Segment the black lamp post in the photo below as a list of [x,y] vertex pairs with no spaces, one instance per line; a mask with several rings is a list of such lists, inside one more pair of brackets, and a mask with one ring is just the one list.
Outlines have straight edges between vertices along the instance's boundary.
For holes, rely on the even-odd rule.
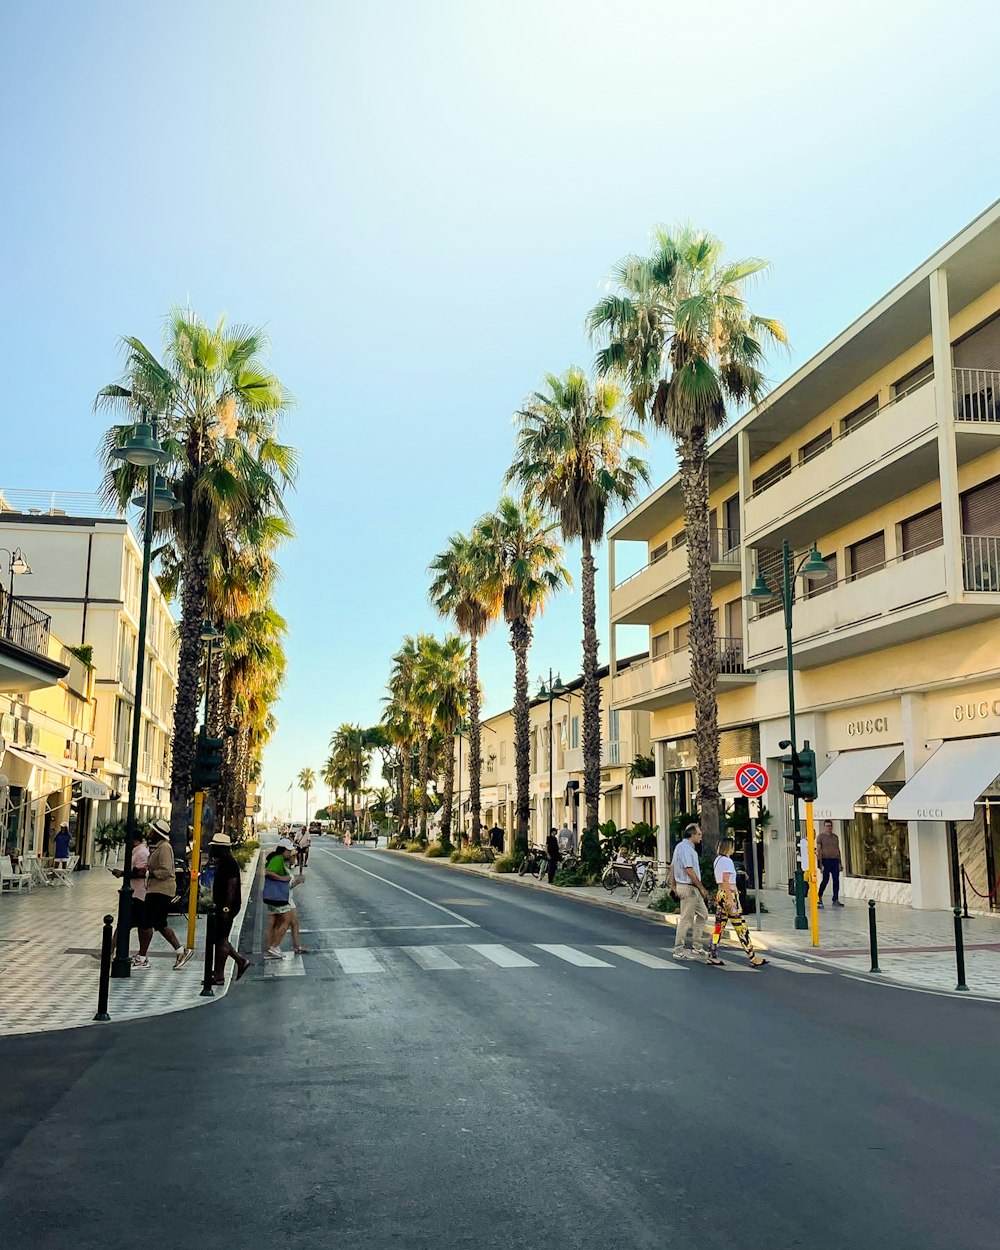
[[30,575],[32,571],[21,548],[12,549],[0,548],[3,553],[7,555],[9,562],[9,584],[6,627],[6,635],[11,638],[12,612],[14,600],[14,575]]
[[[815,544],[796,567],[788,541],[782,540],[782,585],[778,588],[772,587],[765,576],[759,572],[748,598],[758,603],[766,602],[780,596],[784,615],[788,691],[790,748],[793,754],[797,751],[792,637],[793,609],[795,598],[795,577],[809,578],[829,576],[831,570],[822,558]],[[805,912],[804,875],[801,850],[801,827],[798,797],[793,795],[793,815],[796,857],[795,880],[795,895],[796,907],[795,928],[803,930],[809,927]]]
[[132,891],[130,878],[132,849],[136,833],[136,803],[145,665],[145,646],[147,627],[153,520],[154,513],[173,511],[181,507],[164,479],[154,470],[170,457],[157,440],[155,424],[140,423],[135,426],[129,439],[112,453],[115,458],[134,466],[148,468],[146,490],[132,499],[133,506],[144,506],[143,552],[134,707],[130,760],[123,881],[119,896],[116,948],[111,970],[112,977],[129,977],[131,972],[129,948]]
[[537,698],[541,700],[548,699],[548,720],[549,738],[548,745],[549,767],[549,804],[548,811],[550,828],[554,825],[553,762],[553,703],[567,691],[558,673],[553,681],[553,673],[550,667],[549,672],[548,684],[542,677]]

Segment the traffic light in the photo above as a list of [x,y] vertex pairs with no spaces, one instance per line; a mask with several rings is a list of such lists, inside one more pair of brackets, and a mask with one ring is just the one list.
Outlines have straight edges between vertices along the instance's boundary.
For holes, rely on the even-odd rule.
[[[807,741],[800,751],[792,750],[781,757],[782,767],[783,791],[807,802],[814,802],[817,796],[817,780],[815,751],[811,750]],[[779,744],[783,749],[791,746],[790,742],[784,741]]]
[[223,738],[208,737],[204,727],[200,728],[196,744],[195,759],[192,771],[192,788],[195,792],[204,791],[218,785],[221,780],[221,772],[223,753]]
[[[798,764],[798,753],[793,750],[782,756],[782,769],[783,789],[784,793],[797,795],[796,786],[796,776]],[[786,750],[793,744],[786,740],[779,743],[780,748]]]

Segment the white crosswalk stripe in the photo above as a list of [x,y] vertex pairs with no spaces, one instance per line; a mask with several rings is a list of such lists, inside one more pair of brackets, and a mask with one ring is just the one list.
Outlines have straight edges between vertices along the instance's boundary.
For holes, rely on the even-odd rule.
[[579,967],[602,967],[609,968],[615,966],[570,946],[559,944],[535,944],[537,948],[547,952],[566,962]]
[[459,970],[462,966],[437,946],[430,945],[428,946],[404,946],[400,948],[416,962],[422,969],[431,971],[448,970]]
[[827,975],[829,970],[807,964],[790,961],[778,958],[768,954],[766,957],[771,965],[793,973]]
[[525,956],[501,944],[469,944],[469,948],[498,966],[504,968],[515,968],[538,967],[538,964]]
[[677,961],[663,959],[648,952],[626,946],[602,945],[598,948],[611,954],[636,963],[648,968],[657,969],[683,970],[682,964]]
[[285,959],[275,960],[265,960],[264,967],[265,974],[271,977],[303,976],[307,974],[301,955],[286,955]]
[[350,974],[359,974],[381,972],[385,970],[372,951],[365,948],[338,948],[333,951],[334,955],[344,972]]

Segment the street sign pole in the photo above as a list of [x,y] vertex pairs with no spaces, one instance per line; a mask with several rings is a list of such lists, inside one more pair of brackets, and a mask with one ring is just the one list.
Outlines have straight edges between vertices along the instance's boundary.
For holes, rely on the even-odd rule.
[[[738,789],[751,803],[757,803],[758,807],[768,787],[769,778],[765,767],[755,762],[742,765],[736,772],[735,782]],[[761,912],[762,904],[762,886],[756,851],[756,818],[751,815],[751,829],[750,852],[753,857],[753,874],[755,885],[755,899],[756,927],[759,932],[762,928]]]

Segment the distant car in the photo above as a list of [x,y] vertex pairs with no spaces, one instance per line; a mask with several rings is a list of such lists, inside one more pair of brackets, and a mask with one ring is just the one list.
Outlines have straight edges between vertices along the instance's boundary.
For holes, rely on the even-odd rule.
[[321,836],[324,832],[323,822],[316,820],[312,820],[309,825],[309,834],[312,836]]

